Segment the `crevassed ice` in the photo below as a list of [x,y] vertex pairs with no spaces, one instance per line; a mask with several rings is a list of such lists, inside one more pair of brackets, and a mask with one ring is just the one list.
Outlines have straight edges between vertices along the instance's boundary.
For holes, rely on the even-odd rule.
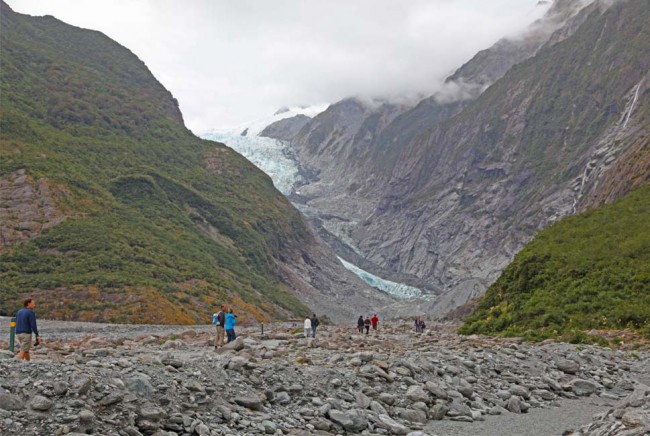
[[423,295],[422,291],[414,287],[404,284],[394,282],[380,278],[346,261],[339,257],[339,261],[343,264],[343,266],[354,273],[371,286],[379,289],[395,297],[403,300],[422,297]]
[[211,133],[207,133],[202,136],[205,139],[214,140],[223,143],[245,157],[252,163],[270,176],[276,188],[285,195],[291,194],[294,183],[300,179],[298,168],[295,162],[291,159],[287,157],[287,151],[288,145],[283,141],[270,138],[255,136],[243,136],[229,132],[220,132],[214,131]]

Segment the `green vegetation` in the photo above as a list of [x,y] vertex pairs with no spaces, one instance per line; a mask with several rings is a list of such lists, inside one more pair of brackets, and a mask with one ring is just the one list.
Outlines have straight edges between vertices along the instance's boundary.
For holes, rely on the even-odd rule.
[[460,331],[465,334],[477,333],[527,337],[533,339],[563,336],[571,343],[594,342],[582,331],[586,329],[613,329],[632,328],[650,338],[650,183],[646,183],[616,203],[565,219],[540,232],[515,258],[480,301],[474,313],[468,317]]
[[[63,218],[61,223],[47,228],[27,242],[0,247],[0,314],[15,312],[24,296],[38,296],[41,313],[64,319],[90,319],[98,321],[188,323],[207,321],[215,304],[239,302],[237,307],[260,319],[282,317],[307,310],[301,302],[288,293],[278,274],[280,258],[310,242],[304,219],[273,186],[269,177],[224,145],[197,138],[185,127],[176,101],[131,52],[100,33],[72,27],[50,17],[37,18],[16,14],[3,1],[1,5],[0,132],[0,180],[8,180],[21,169],[33,186],[43,181],[58,188],[54,207]],[[20,230],[19,219],[13,228]]]

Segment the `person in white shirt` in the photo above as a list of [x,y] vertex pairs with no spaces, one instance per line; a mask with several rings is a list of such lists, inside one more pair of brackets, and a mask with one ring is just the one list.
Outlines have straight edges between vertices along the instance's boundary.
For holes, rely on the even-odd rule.
[[304,333],[306,338],[308,338],[311,334],[311,319],[307,316],[304,322]]

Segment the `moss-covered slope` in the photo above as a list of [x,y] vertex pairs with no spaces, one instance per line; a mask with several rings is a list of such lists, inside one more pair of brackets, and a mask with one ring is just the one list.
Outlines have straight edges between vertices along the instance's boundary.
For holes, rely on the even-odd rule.
[[650,184],[646,183],[616,203],[565,219],[540,232],[515,258],[480,301],[474,313],[467,318],[460,332],[468,334],[474,333],[520,335],[538,339],[566,334],[574,330],[610,328],[634,328],[650,336]]
[[137,322],[186,323],[206,321],[217,302],[234,303],[238,309],[258,318],[273,318],[307,308],[288,292],[278,277],[278,263],[286,252],[313,242],[301,216],[272,185],[271,179],[226,146],[197,138],[185,127],[176,101],[136,56],[101,33],[72,27],[50,17],[31,17],[15,13],[1,2],[0,132],[0,313],[7,314],[19,307],[22,296],[37,296],[42,315],[53,318]]

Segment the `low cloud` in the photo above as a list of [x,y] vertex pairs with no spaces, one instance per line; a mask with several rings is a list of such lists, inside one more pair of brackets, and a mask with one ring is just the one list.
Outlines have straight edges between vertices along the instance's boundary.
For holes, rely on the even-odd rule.
[[7,0],[16,12],[34,15],[52,15],[72,25],[101,31],[131,50],[144,61],[153,73],[178,99],[188,127],[196,132],[232,125],[267,116],[282,106],[305,105],[336,101],[349,96],[389,99],[440,93],[443,98],[470,92],[460,84],[443,86],[444,78],[482,49],[486,48],[504,36],[518,34],[547,10],[549,5],[537,5],[538,0],[493,0],[489,2],[470,0],[411,0],[407,2],[388,0],[369,0],[313,2],[294,0],[256,1],[180,0]]

